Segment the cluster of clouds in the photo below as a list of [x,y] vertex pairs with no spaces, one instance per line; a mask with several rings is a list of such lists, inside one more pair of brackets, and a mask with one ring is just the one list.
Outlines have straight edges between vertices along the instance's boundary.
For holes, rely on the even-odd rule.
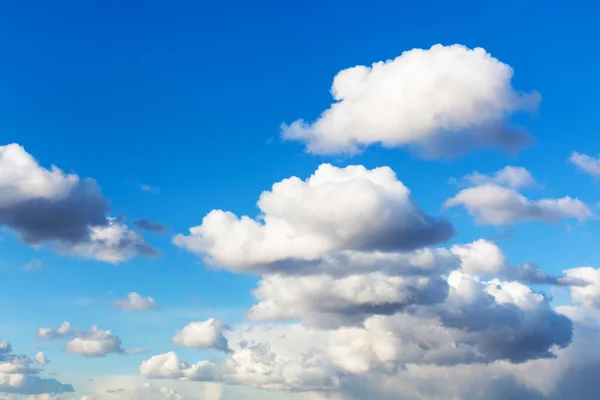
[[103,357],[109,354],[139,354],[147,352],[147,349],[137,348],[124,349],[120,338],[108,330],[103,330],[93,324],[88,332],[72,328],[68,321],[64,321],[59,327],[55,329],[47,327],[42,327],[37,330],[36,339],[44,340],[67,339],[65,346],[65,352],[72,354],[81,355],[87,357]]
[[[261,212],[257,219],[220,210],[210,211],[200,225],[174,238],[174,243],[200,257],[206,262],[234,272],[247,272],[261,275],[254,296],[258,302],[248,310],[247,318],[267,325],[230,328],[216,320],[193,322],[176,334],[172,343],[197,349],[211,349],[225,353],[222,361],[205,360],[192,364],[181,360],[174,351],[152,357],[140,365],[140,374],[149,378],[222,383],[293,392],[326,393],[348,399],[380,398],[435,399],[455,398],[441,395],[405,382],[426,382],[425,375],[462,374],[462,383],[481,388],[466,371],[484,370],[513,384],[514,393],[529,392],[534,399],[550,395],[555,390],[549,382],[523,383],[517,372],[534,365],[543,365],[542,372],[554,368],[574,352],[572,342],[579,334],[569,314],[595,308],[600,289],[597,279],[598,270],[589,267],[571,269],[558,276],[546,274],[535,264],[512,265],[502,250],[490,240],[482,239],[445,248],[435,246],[453,237],[454,229],[447,220],[427,214],[414,201],[409,190],[389,168],[337,167],[324,163],[306,180],[293,177],[274,184],[271,190],[262,193],[257,204]],[[586,218],[592,215],[586,205],[577,199],[525,200],[522,210],[494,198],[490,206],[483,197],[475,197],[484,205],[476,210],[488,223],[499,224],[529,221],[554,222],[561,218]],[[447,201],[447,205],[472,188],[498,188],[522,197],[516,190],[536,185],[532,173],[521,167],[507,167],[493,174],[474,173],[461,180],[469,186]],[[570,288],[576,310],[551,308],[551,297],[528,286],[543,284]],[[458,398],[491,398],[486,394],[457,394]],[[495,385],[490,378],[485,380],[488,389]],[[573,204],[583,212],[567,211]],[[393,385],[398,378],[407,386]],[[469,204],[466,210],[472,214],[475,206]]]
[[[217,319],[191,322],[173,334],[170,344],[213,354],[213,358],[187,363],[174,351],[149,356],[138,368],[141,376],[150,380],[212,383],[280,391],[308,400],[416,400],[585,399],[595,397],[595,378],[600,371],[600,349],[594,344],[600,332],[600,269],[585,267],[568,269],[557,275],[546,274],[536,263],[513,265],[498,245],[487,239],[444,246],[457,235],[451,221],[427,212],[416,203],[411,192],[391,168],[322,164],[306,179],[294,176],[275,183],[258,197],[258,217],[242,216],[219,209],[208,212],[199,224],[173,237],[173,243],[209,264],[232,272],[258,275],[255,301],[246,313],[248,323],[233,327]],[[526,93],[512,87],[513,69],[480,48],[438,45],[405,52],[396,59],[342,70],[335,76],[331,92],[336,101],[313,122],[298,121],[281,126],[284,139],[303,141],[308,152],[323,154],[359,152],[372,145],[409,148],[426,157],[451,157],[476,148],[519,149],[532,140],[528,132],[508,122],[514,113],[535,109],[541,97],[536,92]],[[119,218],[110,217],[108,202],[94,181],[42,166],[19,145],[0,146],[0,222],[31,246],[51,242],[60,253],[117,263],[141,254],[154,256],[157,252]],[[558,223],[563,220],[584,221],[593,217],[593,211],[577,197],[528,198],[525,191],[540,187],[531,173],[523,167],[508,166],[490,174],[475,172],[460,179],[458,193],[444,202],[444,209],[462,207],[479,224],[502,226],[525,222]],[[0,392],[32,395],[39,400],[57,399],[74,388],[40,376],[29,357],[14,355],[9,344],[0,342]],[[57,328],[39,328],[36,338],[44,340],[66,339],[65,352],[89,357],[141,353],[146,349],[124,349],[118,336],[96,326],[81,332],[65,322]],[[182,400],[189,397],[166,386],[149,384],[110,390],[97,398]],[[132,292],[112,305],[127,312],[158,308],[155,299]],[[536,285],[568,288],[573,305],[552,308],[551,298]],[[600,177],[600,160],[576,152],[568,160],[590,175]],[[141,230],[164,234],[166,226],[143,218],[132,223]],[[49,362],[42,352],[33,356],[40,368]]]
[[[33,360],[27,356],[14,353],[11,345],[7,342],[0,342],[0,393],[9,393],[21,395],[43,395],[49,393],[67,393],[75,391],[70,384],[63,384],[55,379],[40,377],[43,372],[43,367],[49,362],[44,353],[38,352],[35,356]],[[34,363],[38,364],[37,368]]]

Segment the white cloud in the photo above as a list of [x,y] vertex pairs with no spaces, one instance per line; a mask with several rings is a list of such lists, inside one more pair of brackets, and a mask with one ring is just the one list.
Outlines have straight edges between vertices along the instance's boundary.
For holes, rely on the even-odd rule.
[[185,326],[182,330],[177,332],[172,341],[176,345],[199,349],[206,349],[211,348],[225,352],[229,351],[228,343],[223,332],[229,329],[229,327],[218,320],[213,318],[200,322],[193,322]]
[[400,182],[390,168],[385,167],[368,170],[360,165],[339,168],[323,163],[307,181],[293,177],[274,184],[271,191],[262,192],[258,204],[262,214],[259,221],[246,216],[239,218],[231,213],[218,210],[211,211],[203,220],[202,225],[191,228],[189,235],[177,235],[174,239],[175,244],[199,255],[205,256],[207,261],[236,271],[245,270],[291,259],[304,260],[315,260],[334,251],[347,250],[409,250],[447,240],[454,232],[448,221],[427,216],[413,201],[409,189]]
[[494,58],[482,48],[470,49],[460,45],[445,46],[436,45],[428,49],[413,49],[392,60],[374,63],[371,67],[359,66],[340,71],[334,79],[331,91],[335,101],[313,124],[300,120],[282,127],[283,138],[305,142],[308,151],[314,153],[354,153],[367,146],[379,143],[388,147],[413,146],[434,156],[460,153],[476,147],[499,147],[511,149],[522,146],[529,138],[525,132],[509,126],[505,119],[514,112],[535,108],[541,98],[538,93],[525,94],[514,89],[511,84],[513,73],[512,67]]
[[575,165],[580,169],[595,178],[600,178],[600,159],[589,156],[585,154],[575,152],[570,156],[569,161]]
[[46,327],[42,327],[38,329],[36,336],[39,339],[44,339],[46,340],[59,338],[69,336],[73,334],[70,323],[68,321],[64,321],[56,330]]
[[373,273],[364,275],[353,275],[337,279],[327,275],[315,275],[298,277],[271,275],[263,277],[253,295],[261,301],[249,311],[248,316],[251,320],[267,321],[300,320],[310,325],[329,327],[350,324],[359,324],[372,315],[386,315],[393,314],[409,306],[438,303],[444,301],[448,293],[448,285],[441,277],[433,278],[420,276],[414,277],[390,276],[379,273]]
[[69,246],[59,246],[58,251],[64,254],[76,255],[88,259],[94,259],[110,263],[117,264],[128,260],[139,254],[144,254],[150,256],[156,256],[157,252],[145,242],[142,236],[138,233],[129,229],[126,225],[119,223],[117,219],[108,217],[106,226],[97,226],[90,228],[90,236],[88,241]]
[[114,335],[108,330],[104,331],[94,325],[88,332],[77,332],[74,338],[67,342],[65,348],[68,353],[82,355],[88,357],[103,357],[110,353],[125,353],[124,349],[122,349],[119,337]]
[[485,276],[495,275],[501,272],[507,265],[506,257],[502,250],[495,244],[488,240],[480,239],[471,243],[460,245],[456,245],[451,248],[452,253],[460,258],[460,266],[462,271],[469,275],[478,276],[487,275]]
[[581,221],[590,218],[592,214],[588,207],[578,199],[567,196],[562,198],[554,199],[547,198],[535,201],[530,200],[512,188],[508,188],[493,184],[483,184],[478,186],[463,189],[454,197],[445,201],[445,207],[464,206],[471,216],[475,217],[476,221],[482,224],[501,225],[512,224],[524,221],[542,221],[555,223],[563,219],[575,219]]
[[[37,375],[42,371],[40,369],[32,367],[32,360],[28,357],[21,355],[14,354],[11,345],[7,342],[0,342],[0,393],[10,393],[24,395],[45,395],[49,396],[53,393],[66,393],[74,391],[73,387],[67,384],[63,384],[54,379],[41,378]],[[36,354],[36,360],[39,358]]]
[[520,167],[507,166],[491,175],[487,175],[475,172],[462,178],[464,180],[474,185],[493,184],[515,188],[520,188],[535,185],[536,181],[531,174],[526,168]]
[[0,147],[0,225],[8,227],[12,231],[26,244],[37,245],[48,243],[55,244],[58,252],[115,263],[127,260],[138,254],[152,255],[156,253],[143,239],[139,234],[128,230],[126,226],[106,216],[110,210],[108,200],[103,196],[97,183],[91,179],[80,179],[77,175],[65,173],[54,165],[47,169],[43,167],[22,147],[15,143]]
[[567,277],[575,278],[584,282],[584,285],[572,286],[571,289],[571,295],[573,300],[584,305],[587,308],[600,309],[600,269],[595,269],[591,267],[581,267],[565,270],[564,272]]
[[35,354],[34,358],[37,363],[43,366],[45,366],[49,361],[46,355],[42,352],[39,352]]
[[118,299],[113,302],[113,306],[122,310],[127,311],[139,311],[152,309],[156,309],[157,307],[156,301],[151,297],[145,297],[135,292],[132,292],[128,294],[126,299]]
[[155,356],[141,363],[140,370],[140,374],[145,377],[152,378],[165,378],[191,380],[204,381],[213,381],[221,379],[221,372],[218,366],[207,361],[201,361],[194,365],[190,365],[186,362],[182,362],[174,352],[171,352]]

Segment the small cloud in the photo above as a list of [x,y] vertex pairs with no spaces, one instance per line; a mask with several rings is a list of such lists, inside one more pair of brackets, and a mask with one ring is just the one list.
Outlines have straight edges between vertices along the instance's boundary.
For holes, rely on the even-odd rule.
[[42,268],[42,264],[43,264],[41,260],[35,258],[30,261],[22,266],[22,270],[27,271],[29,271],[38,270]]
[[146,192],[155,193],[159,193],[160,191],[160,187],[147,184],[141,183],[138,182],[138,185],[141,190]]
[[133,224],[140,229],[155,233],[163,233],[167,231],[167,227],[160,223],[155,221],[150,220],[146,218],[141,219],[135,220],[134,219]]

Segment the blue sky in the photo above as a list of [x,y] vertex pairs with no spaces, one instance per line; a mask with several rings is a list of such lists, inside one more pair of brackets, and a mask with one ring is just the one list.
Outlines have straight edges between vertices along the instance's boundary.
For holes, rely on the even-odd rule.
[[[415,201],[427,214],[448,218],[457,232],[447,246],[487,238],[496,241],[514,265],[535,260],[549,275],[580,266],[598,267],[598,223],[595,218],[551,224],[527,222],[502,227],[477,225],[463,207],[446,209],[442,204],[461,189],[452,180],[477,171],[490,175],[508,165],[527,167],[540,185],[522,191],[531,199],[571,197],[580,199],[597,215],[598,183],[567,160],[574,151],[596,156],[600,151],[598,106],[600,58],[595,50],[598,33],[594,5],[507,1],[493,5],[472,1],[455,3],[378,1],[276,2],[108,1],[8,2],[0,7],[0,145],[18,143],[46,169],[55,164],[64,172],[94,179],[110,202],[113,216],[124,216],[128,222],[145,217],[168,226],[168,234],[143,233],[145,240],[162,254],[158,257],[136,257],[119,265],[56,254],[51,245],[27,246],[6,227],[2,232],[0,270],[0,340],[8,340],[17,351],[31,353],[38,327],[57,327],[64,319],[83,330],[94,324],[117,333],[126,347],[145,347],[154,355],[172,351],[172,333],[192,321],[216,318],[233,325],[244,324],[244,314],[255,302],[251,293],[261,276],[205,267],[198,257],[172,244],[173,236],[199,224],[213,208],[253,217],[259,213],[256,203],[261,192],[291,175],[306,179],[324,162],[338,166],[363,165],[368,169],[389,165],[412,193]],[[422,159],[406,149],[370,146],[358,154],[315,155],[307,153],[302,142],[281,140],[281,125],[301,118],[312,122],[333,102],[329,91],[334,76],[343,69],[394,58],[413,48],[427,49],[436,44],[481,47],[515,71],[511,84],[518,91],[541,93],[541,103],[533,113],[515,113],[509,120],[528,129],[536,142],[514,156],[498,150],[474,151],[452,160]],[[76,388],[92,376],[136,374],[147,354],[90,359],[66,353],[61,342],[44,343],[51,364],[46,369],[69,377]],[[159,310],[128,314],[111,306],[111,302],[134,291],[152,297],[163,307]],[[180,349],[180,357],[192,361],[214,356],[214,352]],[[568,289],[552,289],[557,304],[571,304]],[[24,271],[22,266],[34,260],[41,260],[40,270]],[[141,190],[144,184],[157,190]]]

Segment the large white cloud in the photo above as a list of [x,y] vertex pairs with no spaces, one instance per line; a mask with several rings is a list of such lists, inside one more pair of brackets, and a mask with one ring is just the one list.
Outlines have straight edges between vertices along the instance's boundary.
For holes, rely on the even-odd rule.
[[270,275],[263,277],[253,295],[261,301],[248,312],[249,319],[271,321],[300,320],[307,324],[327,327],[351,324],[359,324],[372,315],[386,315],[393,314],[411,305],[433,304],[444,301],[448,293],[448,284],[440,277],[426,277],[422,276],[412,277],[390,276],[379,273],[373,273],[362,275],[352,275],[341,278],[335,278],[327,275],[295,276]]
[[203,220],[202,225],[191,228],[189,235],[177,235],[174,239],[175,244],[205,257],[207,261],[237,271],[291,259],[314,260],[337,250],[410,250],[447,240],[454,232],[448,221],[427,216],[414,202],[409,189],[398,180],[391,168],[383,167],[369,170],[360,165],[340,168],[323,163],[311,177],[304,181],[296,177],[286,179],[273,185],[272,190],[263,192],[258,202],[261,213],[260,221],[246,216],[240,218],[229,212],[214,209]]
[[44,168],[22,147],[16,143],[0,147],[0,224],[8,227],[20,237],[26,244],[37,245],[49,242],[56,244],[58,251],[67,254],[71,254],[113,263],[117,263],[128,260],[137,254],[155,255],[156,251],[144,241],[140,235],[128,229],[125,225],[107,217],[109,210],[109,202],[102,194],[96,182],[90,179],[80,179],[77,175],[65,173],[55,166],[48,169]]
[[395,59],[366,66],[357,66],[340,71],[335,77],[331,91],[335,101],[313,124],[300,120],[282,126],[283,138],[305,142],[309,153],[354,153],[371,144],[380,144],[390,147],[411,146],[435,156],[460,153],[476,147],[500,147],[508,149],[518,148],[529,140],[526,132],[508,125],[505,118],[516,111],[533,109],[541,99],[537,93],[526,94],[515,90],[511,84],[513,69],[492,56],[481,48],[470,49],[460,45],[445,46],[436,45],[428,49],[414,49],[403,53]]
[[487,180],[483,179],[482,183],[462,190],[455,196],[444,203],[446,207],[464,206],[477,222],[482,224],[501,225],[512,224],[524,221],[542,221],[555,223],[563,219],[586,220],[592,216],[590,209],[579,199],[567,196],[560,198],[546,198],[539,200],[531,200],[517,191],[514,187],[519,180]]

